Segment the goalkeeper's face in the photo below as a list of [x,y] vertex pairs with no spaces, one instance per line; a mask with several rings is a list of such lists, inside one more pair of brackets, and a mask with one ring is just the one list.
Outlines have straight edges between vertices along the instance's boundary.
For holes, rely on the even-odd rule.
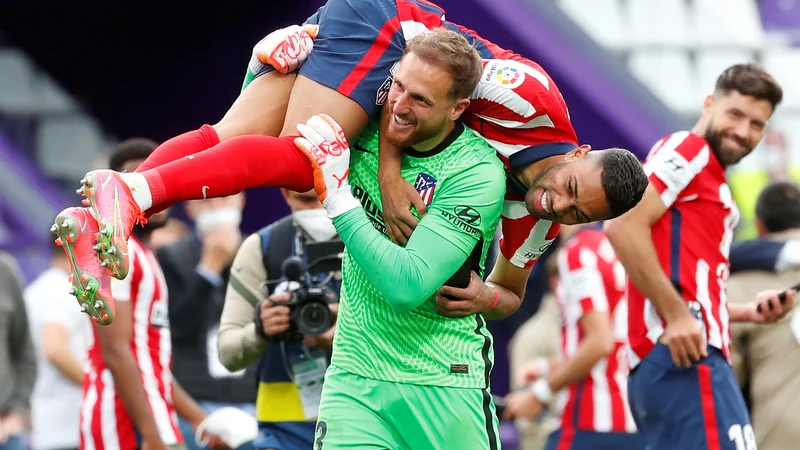
[[451,131],[455,120],[463,113],[469,103],[468,99],[454,99],[449,95],[453,82],[452,78],[443,68],[425,62],[411,52],[401,60],[394,78],[383,113],[382,132],[390,144],[400,147],[411,146],[420,151],[427,151],[437,146]]

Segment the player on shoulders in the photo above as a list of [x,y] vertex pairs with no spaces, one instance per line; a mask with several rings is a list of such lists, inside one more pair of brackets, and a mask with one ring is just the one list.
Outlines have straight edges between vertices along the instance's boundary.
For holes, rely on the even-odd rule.
[[606,233],[629,276],[628,293],[628,336],[632,371],[629,377],[629,397],[632,413],[652,449],[703,448],[742,449],[756,447],[748,411],[730,364],[730,321],[771,323],[791,311],[793,291],[788,293],[783,303],[774,292],[761,293],[751,304],[728,305],[725,295],[729,269],[729,252],[739,215],[726,180],[725,168],[736,163],[752,151],[763,136],[767,122],[782,98],[782,90],[775,80],[757,65],[743,64],[729,67],[718,78],[714,93],[706,98],[700,119],[692,130],[673,133],[655,144],[644,166],[651,182],[641,203],[624,215],[605,224]]
[[[321,25],[313,41],[308,28],[296,27],[267,37],[256,50],[256,61],[269,60],[286,71],[299,65],[298,74],[287,75],[253,63],[244,90],[221,122],[168,140],[133,175],[94,170],[86,175],[81,191],[95,210],[101,230],[98,254],[114,277],[124,278],[128,267],[124,242],[136,222],[176,201],[225,196],[251,187],[274,186],[304,192],[312,187],[311,166],[293,144],[295,126],[317,113],[329,113],[341,126],[346,138],[351,139],[364,129],[371,118],[377,120],[389,88],[403,89],[392,81],[392,68],[402,55],[407,41],[430,28],[442,27],[453,29],[473,43],[484,59],[504,59],[486,63],[476,104],[484,106],[464,115],[464,122],[500,151],[510,175],[503,221],[502,255],[488,280],[505,286],[522,298],[531,266],[555,238],[559,223],[580,223],[614,217],[630,209],[640,199],[647,181],[634,154],[617,148],[589,153],[589,146],[579,146],[558,88],[539,67],[478,37],[474,32],[443,21],[443,10],[424,0],[331,0],[306,22]],[[399,176],[401,149],[387,142],[381,142],[381,186],[386,195],[384,207],[388,233],[395,241],[404,244],[419,219],[409,212],[412,203],[421,216],[426,210],[419,193]],[[466,290],[447,292],[463,301],[460,306],[478,304],[492,293],[477,276]],[[457,302],[442,302],[442,314],[462,314],[449,308]],[[110,276],[87,269],[90,281]],[[416,118],[410,115],[402,125],[416,128]],[[342,57],[344,53],[364,55],[361,60]],[[398,120],[390,111],[382,120]]]

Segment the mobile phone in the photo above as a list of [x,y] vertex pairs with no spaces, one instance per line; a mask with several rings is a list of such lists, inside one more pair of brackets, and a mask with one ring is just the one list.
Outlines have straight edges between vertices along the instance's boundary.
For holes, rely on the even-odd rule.
[[[778,298],[782,305],[786,302],[786,298],[787,292],[791,290],[800,291],[800,283],[798,283],[793,286],[784,290],[784,291],[778,294]],[[764,305],[764,303],[762,303],[757,306],[757,312],[761,313],[762,311],[762,305]]]

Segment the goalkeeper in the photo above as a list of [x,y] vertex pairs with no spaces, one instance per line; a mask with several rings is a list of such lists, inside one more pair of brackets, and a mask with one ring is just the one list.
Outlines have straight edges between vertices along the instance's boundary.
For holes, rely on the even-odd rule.
[[[395,245],[385,234],[378,183],[379,130],[373,125],[354,140],[352,153],[340,127],[329,116],[315,116],[297,128],[303,137],[295,140],[313,162],[315,188],[347,249],[343,263],[343,283],[331,366],[326,374],[315,435],[315,450],[347,448],[402,449],[495,449],[499,447],[498,424],[488,387],[493,358],[492,339],[481,313],[455,319],[443,317],[436,312],[435,293],[466,261],[480,272],[501,213],[505,182],[503,166],[487,143],[457,121],[480,77],[482,63],[477,51],[460,35],[440,28],[411,40],[400,63],[383,112],[380,137],[404,149],[402,177],[414,184],[429,207],[405,248]],[[484,311],[497,307],[499,295],[497,290]]]

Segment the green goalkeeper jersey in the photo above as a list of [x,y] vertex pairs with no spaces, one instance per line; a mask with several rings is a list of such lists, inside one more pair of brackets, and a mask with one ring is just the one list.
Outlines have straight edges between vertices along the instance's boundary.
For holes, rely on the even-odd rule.
[[491,336],[481,314],[458,319],[444,317],[435,312],[435,292],[472,256],[478,256],[482,277],[485,259],[501,214],[506,181],[504,169],[494,150],[481,138],[459,123],[451,134],[436,148],[427,152],[405,151],[401,169],[403,178],[414,185],[428,205],[428,209],[405,247],[393,244],[387,236],[381,208],[381,197],[378,181],[378,131],[374,123],[351,143],[349,182],[352,192],[363,206],[333,219],[346,248],[343,264],[343,281],[332,360],[332,364],[346,371],[363,377],[385,381],[423,385],[470,388],[487,388],[494,357]]

